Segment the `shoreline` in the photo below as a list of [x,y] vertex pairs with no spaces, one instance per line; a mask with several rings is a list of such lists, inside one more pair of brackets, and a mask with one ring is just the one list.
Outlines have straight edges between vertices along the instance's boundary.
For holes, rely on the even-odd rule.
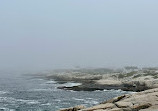
[[[95,106],[88,108],[83,107],[85,106],[79,106],[63,109],[58,111],[154,111],[158,110],[158,69],[155,70],[151,69],[139,70],[141,69],[126,71],[128,72],[109,72],[104,74],[90,69],[87,73],[87,68],[85,72],[85,70],[69,70],[50,73],[45,76],[46,79],[53,80],[61,84],[71,82],[77,83],[81,83],[81,84],[74,86],[63,86],[57,88],[65,90],[82,91],[86,91],[107,90],[112,90],[110,89],[119,90],[136,92],[138,93],[124,95],[112,99]],[[147,101],[146,98],[150,98]],[[99,70],[96,71],[100,71],[100,68]]]
[[106,101],[94,106],[90,107],[87,108],[81,105],[79,106],[68,108],[62,109],[58,111],[157,111],[158,109],[158,88],[154,88],[156,89],[145,90],[147,91],[138,92],[133,94],[127,94],[117,97],[114,98]]
[[[138,92],[150,89],[157,88],[158,86],[158,80],[157,78],[155,79],[150,76],[144,76],[136,78],[133,79],[129,77],[123,78],[117,79],[119,78],[111,77],[112,76],[118,76],[118,74],[108,75],[91,75],[87,74],[81,75],[80,74],[78,75],[67,73],[69,74],[54,74],[46,76],[46,79],[51,79],[59,83],[60,84],[71,82],[77,83],[81,83],[80,85],[72,86],[68,87],[63,85],[63,86],[57,88],[66,90],[81,91],[89,91],[102,90],[106,89],[108,90],[113,89],[117,90],[120,89],[124,91],[129,91]],[[107,77],[104,77],[105,76]]]

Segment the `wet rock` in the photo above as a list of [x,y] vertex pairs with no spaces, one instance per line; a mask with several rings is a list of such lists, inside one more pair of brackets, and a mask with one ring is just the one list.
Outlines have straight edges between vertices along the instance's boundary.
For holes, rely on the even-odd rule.
[[144,91],[148,89],[149,89],[151,88],[147,86],[149,85],[144,81],[143,82],[141,81],[128,81],[130,82],[123,83],[123,85],[122,90],[127,91],[133,91],[137,92]]
[[92,91],[101,90],[105,90],[100,88],[95,87],[91,87],[79,86],[75,86],[71,87],[61,86],[63,87],[58,87],[58,89],[70,90],[77,91]]

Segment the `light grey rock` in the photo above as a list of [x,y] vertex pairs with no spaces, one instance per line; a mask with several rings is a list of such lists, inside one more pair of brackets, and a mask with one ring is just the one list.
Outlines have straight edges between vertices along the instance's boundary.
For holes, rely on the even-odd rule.
[[108,109],[117,108],[115,107],[117,106],[112,103],[107,103],[105,104],[101,104],[88,108],[81,110],[84,111],[90,111],[97,110],[100,109],[98,110],[104,109]]
[[130,108],[128,107],[132,108],[133,106],[134,105],[130,102],[126,102],[120,101],[118,102],[116,102],[115,105],[119,108]]

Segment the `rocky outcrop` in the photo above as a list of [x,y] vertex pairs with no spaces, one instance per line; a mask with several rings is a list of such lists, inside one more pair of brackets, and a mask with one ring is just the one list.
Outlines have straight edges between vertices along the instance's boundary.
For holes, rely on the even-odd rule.
[[57,88],[60,89],[68,90],[79,91],[92,91],[101,90],[105,90],[102,88],[93,87],[95,88],[91,87],[81,86],[83,85],[79,86],[74,86],[70,87],[62,86]]
[[83,82],[82,80],[82,85],[74,86],[71,87],[63,86],[58,87],[58,89],[70,90],[77,91],[90,91],[101,90],[105,90],[103,89],[109,90],[113,89],[116,90],[120,89],[126,91],[131,91],[138,92],[146,90],[151,88],[152,87],[148,87],[145,83],[140,83],[140,81],[135,81],[129,82],[118,84],[117,83],[119,82],[115,82],[115,83],[112,81],[116,81],[114,80],[109,80],[112,82],[107,83],[95,83],[95,81]]
[[[125,95],[118,97],[112,99],[101,103],[101,104],[88,108],[75,108],[77,107],[67,108],[60,111],[140,111],[158,111],[158,89],[155,88],[158,88],[158,69],[155,70],[151,69],[140,69],[128,71],[105,71],[105,69],[79,69],[77,70],[72,70],[56,71],[51,73],[46,76],[46,79],[52,79],[61,84],[62,85],[57,88],[66,90],[83,91],[90,91],[101,90],[108,89],[106,90],[116,89],[114,90],[120,89],[125,91],[129,91],[140,92],[135,94],[129,95]],[[72,82],[81,83],[80,85],[74,86],[69,87],[63,84],[68,82]]]
[[118,97],[116,97],[110,100],[103,102],[102,103],[95,106],[94,106],[87,108],[83,108],[83,107],[78,109],[72,108],[65,109],[63,110],[59,110],[62,111],[158,111],[158,88],[154,88],[156,89],[152,89],[141,92],[136,93],[132,94],[123,95]]
[[111,75],[109,74],[104,75],[96,74],[98,75],[82,74],[70,74],[65,73],[63,74],[56,74],[47,76],[47,78],[53,79],[53,80],[57,81],[57,82],[62,84],[63,83],[72,82],[81,83],[81,85],[69,87],[62,85],[59,87],[57,88],[66,90],[83,91],[89,91],[102,90],[106,89],[109,90],[113,89],[117,90],[120,89],[126,91],[131,91],[138,92],[158,87],[158,79],[154,79],[150,76],[149,76],[134,78],[131,79],[129,75],[129,77],[119,79],[114,76],[118,76],[118,74]]
[[69,87],[63,86],[58,88],[66,90],[83,91],[90,91],[107,89],[120,89],[126,91],[131,91],[138,92],[154,88],[158,88],[158,68],[144,68],[138,69],[140,68],[132,69],[136,67],[125,67],[124,69],[120,69],[118,70],[114,69],[102,68],[89,68],[73,69],[55,70],[51,72],[46,74],[45,77],[47,79],[52,79],[59,83],[64,84],[62,83],[72,82],[81,83],[83,84],[76,87]]

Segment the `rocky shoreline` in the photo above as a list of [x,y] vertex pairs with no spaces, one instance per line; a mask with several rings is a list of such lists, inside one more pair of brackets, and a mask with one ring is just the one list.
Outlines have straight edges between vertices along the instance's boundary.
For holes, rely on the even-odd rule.
[[[129,67],[129,70],[123,71],[125,70],[118,71],[110,69],[109,70],[105,69],[87,69],[56,71],[52,73],[48,74],[47,74],[46,78],[48,79],[52,79],[58,82],[58,83],[62,83],[60,87],[57,88],[65,90],[82,91],[86,91],[105,90],[103,89],[109,90],[113,89],[116,90],[120,89],[124,91],[129,91],[138,92],[138,93],[130,95],[129,94],[114,98],[110,100],[89,108],[85,108],[84,106],[78,106],[70,108],[68,108],[60,110],[61,111],[158,111],[158,68],[149,68],[139,69],[131,67],[132,71]],[[70,86],[70,87],[62,85],[63,83],[67,83],[68,82],[81,83],[80,85],[74,86]]]
[[117,90],[120,89],[124,91],[131,91],[138,92],[143,91],[149,89],[157,88],[158,86],[158,73],[153,71],[154,70],[142,70],[127,72],[120,72],[115,73],[113,72],[105,74],[101,74],[96,72],[96,74],[86,73],[82,71],[82,72],[71,70],[73,71],[67,70],[69,71],[58,72],[49,74],[45,77],[48,79],[52,79],[62,84],[63,83],[70,82],[81,83],[81,85],[69,87],[65,86],[57,87],[60,89],[78,91],[89,91],[102,90],[106,89],[109,90],[113,89]]
[[128,94],[113,98],[113,99],[106,101],[94,106],[87,108],[86,108],[83,106],[79,106],[68,108],[62,109],[59,111],[158,111],[158,88],[154,88],[156,89],[152,89],[140,92],[133,94]]

